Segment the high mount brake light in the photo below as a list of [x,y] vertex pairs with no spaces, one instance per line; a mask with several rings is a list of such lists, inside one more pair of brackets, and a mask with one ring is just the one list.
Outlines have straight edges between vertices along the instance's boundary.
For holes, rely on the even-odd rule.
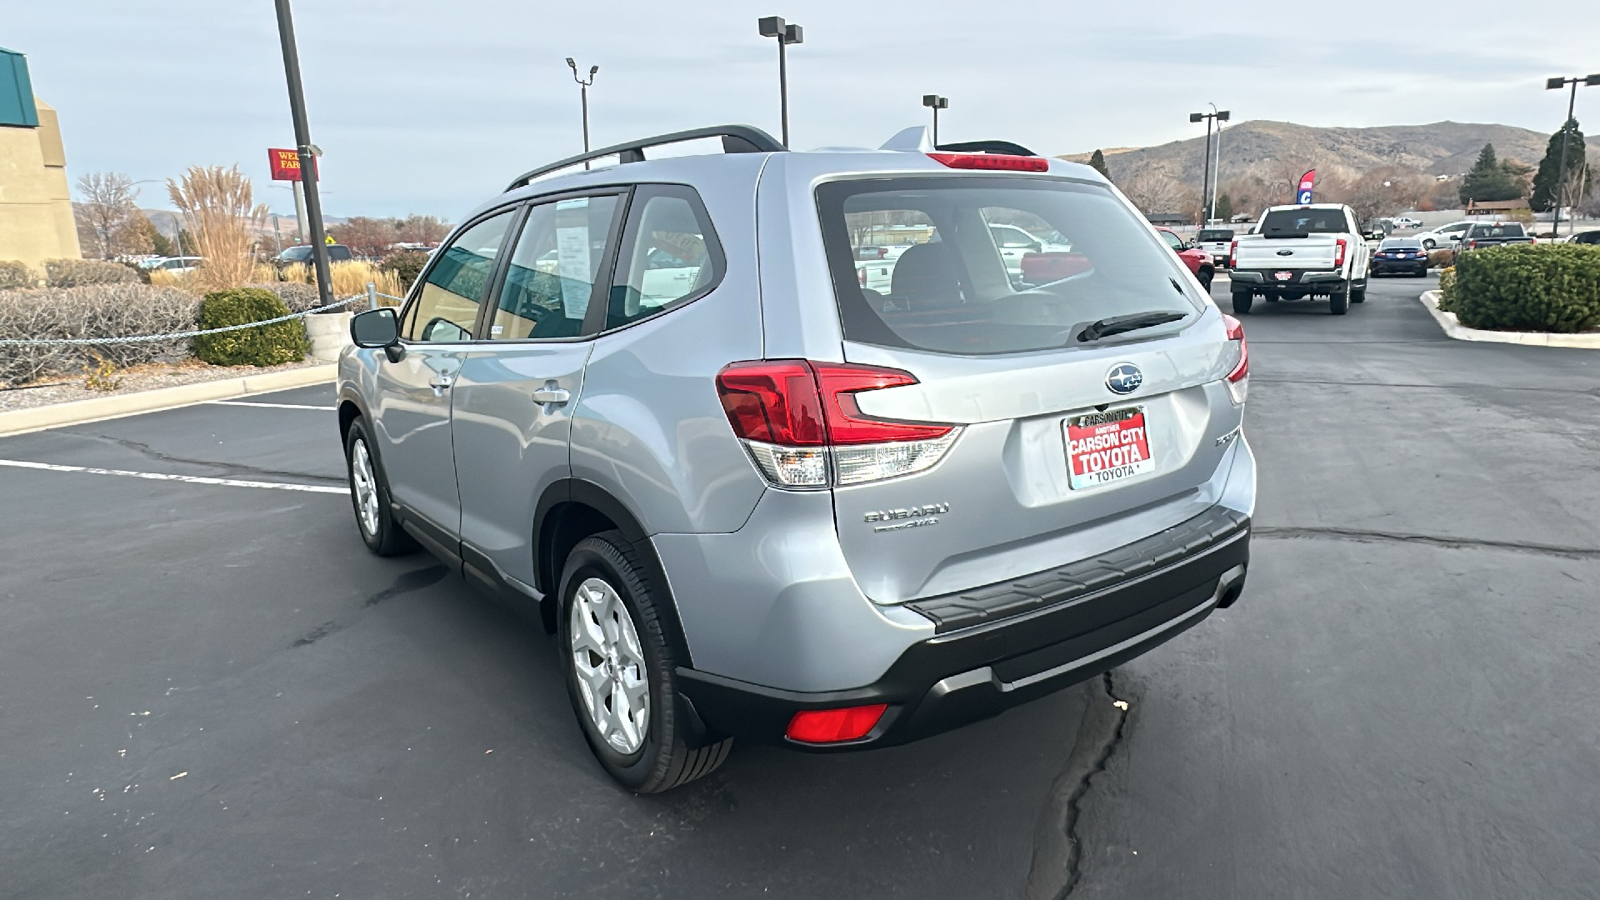
[[1238,342],[1238,357],[1231,371],[1225,377],[1225,383],[1234,405],[1241,405],[1246,401],[1248,388],[1249,360],[1248,346],[1242,321],[1226,313],[1223,317],[1226,328],[1227,340]]
[[960,432],[954,425],[879,419],[861,412],[856,399],[857,393],[919,383],[910,373],[884,367],[792,360],[734,362],[717,375],[718,392],[732,428],[768,480],[778,487],[822,487],[863,483],[922,471],[938,463]]
[[1049,161],[1043,157],[1033,157],[999,154],[989,154],[941,153],[935,152],[926,155],[948,167],[963,169],[1044,172],[1049,170]]

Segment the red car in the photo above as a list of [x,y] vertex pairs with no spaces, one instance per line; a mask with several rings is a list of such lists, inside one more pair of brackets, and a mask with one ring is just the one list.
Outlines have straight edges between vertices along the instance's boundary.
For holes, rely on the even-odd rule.
[[1157,227],[1163,238],[1197,278],[1203,288],[1209,292],[1215,272],[1213,263],[1208,253],[1195,247],[1193,243],[1186,241],[1175,232],[1165,227]]

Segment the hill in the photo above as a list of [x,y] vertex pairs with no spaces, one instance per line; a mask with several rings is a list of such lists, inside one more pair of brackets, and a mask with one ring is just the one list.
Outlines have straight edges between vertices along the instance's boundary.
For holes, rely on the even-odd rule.
[[[1221,169],[1223,180],[1254,176],[1269,182],[1294,179],[1307,169],[1317,168],[1320,176],[1350,175],[1385,167],[1398,167],[1432,175],[1458,175],[1468,171],[1485,142],[1494,144],[1498,157],[1536,165],[1543,156],[1549,135],[1505,125],[1444,122],[1423,125],[1362,128],[1322,128],[1272,121],[1245,121],[1225,129],[1221,142]],[[1185,183],[1198,183],[1203,175],[1205,138],[1203,133],[1193,138],[1145,148],[1104,150],[1105,160],[1113,178],[1119,182],[1145,175],[1163,175]],[[1600,157],[1600,137],[1587,140],[1590,160]],[[1086,162],[1093,151],[1061,157]]]

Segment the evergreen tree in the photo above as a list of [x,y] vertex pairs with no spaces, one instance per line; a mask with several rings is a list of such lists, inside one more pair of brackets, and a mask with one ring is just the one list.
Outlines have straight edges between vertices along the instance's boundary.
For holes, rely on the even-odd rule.
[[1533,188],[1529,205],[1536,211],[1543,212],[1551,210],[1557,203],[1558,185],[1561,163],[1563,137],[1567,140],[1567,173],[1582,172],[1586,164],[1586,152],[1583,134],[1575,117],[1567,121],[1563,127],[1552,135],[1547,146],[1547,151],[1540,163],[1532,182]]
[[1229,222],[1234,214],[1232,201],[1228,194],[1222,194],[1217,199],[1215,206],[1215,217],[1223,222]]
[[1463,203],[1513,200],[1522,196],[1523,191],[1520,181],[1512,169],[1498,160],[1492,144],[1486,144],[1473,167],[1463,179],[1458,193]]
[[1105,161],[1103,153],[1100,149],[1096,149],[1093,153],[1089,161],[1089,165],[1110,180],[1110,174]]

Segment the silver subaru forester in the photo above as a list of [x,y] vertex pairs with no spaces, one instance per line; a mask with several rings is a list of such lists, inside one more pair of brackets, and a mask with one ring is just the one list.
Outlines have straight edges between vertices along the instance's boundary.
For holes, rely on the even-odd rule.
[[[1218,310],[1134,207],[1097,172],[998,140],[932,147],[922,128],[903,131],[881,149],[792,152],[758,129],[728,125],[617,145],[530,172],[466,218],[430,260],[402,307],[359,314],[339,370],[339,421],[361,537],[380,556],[422,546],[492,593],[537,611],[557,640],[577,721],[600,764],[620,783],[640,793],[667,790],[713,771],[738,737],[819,752],[899,744],[985,717],[1115,667],[1234,602],[1245,583],[1255,464],[1241,429],[1249,361],[1241,325]],[[661,156],[659,147],[720,141],[719,154]]]

